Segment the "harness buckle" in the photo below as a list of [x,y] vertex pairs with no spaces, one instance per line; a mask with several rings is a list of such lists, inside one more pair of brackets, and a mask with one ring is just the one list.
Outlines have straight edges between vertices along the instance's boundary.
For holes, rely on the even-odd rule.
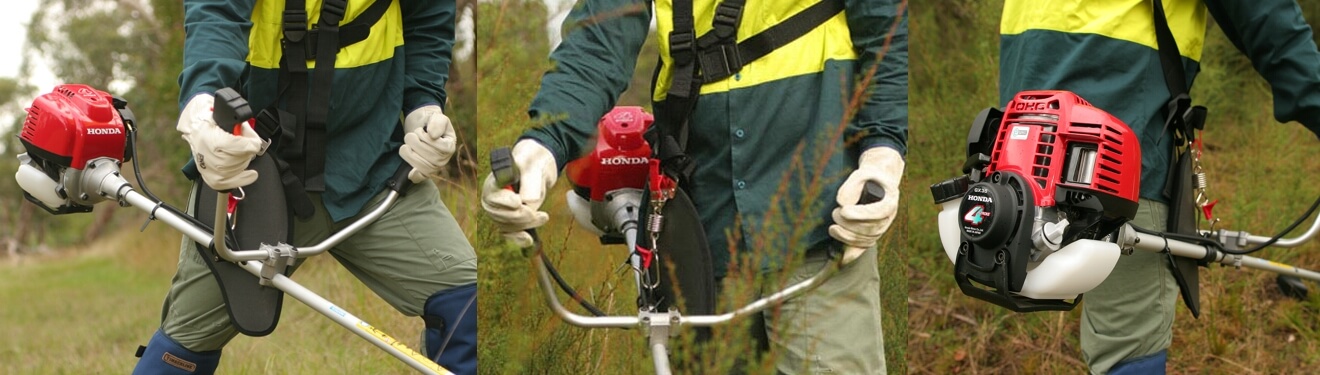
[[1189,144],[1193,141],[1193,136],[1191,127],[1186,123],[1187,113],[1191,105],[1191,101],[1188,94],[1179,94],[1169,100],[1166,104],[1166,110],[1165,131],[1167,132],[1169,128],[1173,129],[1175,145],[1180,147]]
[[283,15],[283,32],[286,43],[291,42],[295,43],[302,42],[307,34],[307,13],[302,10],[286,10]]
[[323,24],[338,25],[343,20],[345,13],[345,9],[346,3],[343,1],[326,1],[322,3],[322,13],[320,22]]
[[713,19],[713,31],[718,39],[733,39],[736,35],[737,26],[741,15],[742,8],[741,4],[733,5],[726,1],[722,1],[717,5],[715,15]]
[[702,50],[699,55],[699,64],[701,76],[703,82],[712,82],[721,80],[731,76],[742,68],[744,64],[739,53],[737,46],[733,44],[717,44]]
[[670,54],[677,65],[681,65],[690,63],[694,60],[695,32],[691,30],[674,30],[669,33]]
[[318,27],[308,31],[306,38],[306,43],[302,44],[304,52],[304,57],[308,60],[314,60],[316,59],[318,35]]

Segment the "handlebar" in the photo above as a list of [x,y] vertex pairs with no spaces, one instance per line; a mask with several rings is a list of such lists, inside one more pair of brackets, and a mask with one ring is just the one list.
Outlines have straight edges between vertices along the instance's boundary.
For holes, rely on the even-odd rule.
[[[1216,238],[1227,247],[1234,246],[1240,249],[1244,249],[1248,246],[1258,245],[1268,243],[1272,237],[1253,235],[1243,231],[1233,231],[1221,229],[1214,232],[1206,231],[1202,233]],[[1305,232],[1295,237],[1280,238],[1269,246],[1290,248],[1299,246],[1312,240],[1320,231],[1320,217],[1317,217]]]
[[535,241],[530,256],[538,273],[538,282],[547,299],[548,303],[554,312],[567,322],[573,325],[588,328],[624,328],[650,324],[658,316],[664,316],[670,325],[714,326],[729,322],[737,318],[759,312],[815,287],[831,276],[839,267],[838,263],[829,263],[809,279],[796,283],[770,295],[749,303],[743,307],[721,314],[684,316],[675,311],[664,313],[642,311],[636,316],[587,316],[576,314],[565,307],[555,291],[546,265],[541,255],[541,242]]
[[[637,316],[585,316],[569,311],[558,297],[551,280],[550,272],[542,254],[541,243],[533,228],[526,231],[533,237],[532,251],[526,252],[531,257],[538,274],[538,283],[545,294],[548,303],[554,312],[567,322],[577,326],[589,328],[623,328],[641,325],[650,325],[663,324],[677,326],[685,324],[696,326],[712,326],[726,323],[740,317],[758,312],[812,288],[820,284],[842,265],[841,263],[829,263],[809,279],[799,282],[784,289],[734,310],[723,314],[683,316],[676,311],[661,313],[642,310]],[[502,147],[491,151],[491,166],[497,185],[516,190],[519,176],[508,147]],[[885,195],[884,189],[880,185],[873,182],[867,182],[864,189],[861,204],[873,203],[882,200]],[[657,322],[661,318],[665,322]]]
[[[1251,256],[1226,253],[1206,244],[1186,241],[1157,234],[1147,233],[1137,229],[1130,224],[1125,224],[1119,229],[1116,241],[1121,248],[1154,252],[1168,252],[1176,256],[1200,260],[1207,263],[1219,263],[1227,266],[1252,268],[1320,282],[1320,273]],[[1219,230],[1219,240],[1207,236],[1206,241],[1213,242],[1226,248],[1231,245],[1244,248],[1251,245],[1265,243],[1269,238],[1256,238],[1243,232]],[[1306,233],[1300,236],[1288,239],[1290,243],[1286,245],[1280,245],[1276,242],[1273,246],[1293,246],[1308,241],[1320,225],[1319,218]],[[1234,235],[1231,237],[1224,237],[1226,232]],[[1223,239],[1231,238],[1232,242]],[[1211,232],[1202,232],[1208,235]]]
[[[332,235],[314,246],[298,248],[296,254],[299,258],[317,255],[333,247],[375,221],[387,211],[399,197],[406,193],[413,184],[408,176],[413,168],[406,162],[402,162],[385,185],[390,191],[386,197],[366,214],[348,226]],[[217,192],[216,206],[211,238],[198,243],[209,242],[221,258],[234,262],[269,259],[279,256],[271,249],[241,250],[231,250],[224,239],[227,233],[227,217],[228,191]],[[241,124],[252,119],[254,114],[248,102],[236,90],[226,87],[216,91],[214,95],[216,99],[213,109],[213,119],[218,124],[234,124],[234,132],[238,131]]]
[[[765,310],[818,286],[847,264],[860,252],[846,251],[837,262],[828,262],[809,278],[789,286],[779,291],[722,314],[685,316],[671,306],[669,311],[661,312],[650,306],[640,305],[636,316],[606,315],[586,302],[582,305],[599,316],[581,315],[568,310],[559,297],[551,280],[554,273],[544,254],[541,242],[534,229],[526,230],[533,242],[529,249],[524,249],[524,254],[530,257],[536,270],[538,283],[552,311],[567,323],[584,328],[621,328],[640,327],[646,330],[657,374],[669,374],[667,340],[684,325],[707,327],[719,325]],[[490,164],[496,185],[517,192],[520,177],[509,147],[501,147],[490,152]],[[869,204],[882,201],[886,195],[883,186],[873,181],[867,181],[864,185],[858,204]],[[630,250],[636,246],[634,242],[636,227],[625,231],[624,238]]]

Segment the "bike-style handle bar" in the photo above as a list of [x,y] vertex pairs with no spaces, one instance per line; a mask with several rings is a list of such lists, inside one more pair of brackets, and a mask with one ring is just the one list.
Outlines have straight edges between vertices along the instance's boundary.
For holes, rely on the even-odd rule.
[[[551,309],[562,319],[572,325],[587,328],[616,328],[643,327],[647,329],[657,374],[669,374],[667,339],[683,325],[706,327],[723,324],[759,312],[820,285],[845,264],[841,262],[829,262],[810,278],[787,287],[777,292],[733,310],[722,314],[685,316],[672,309],[666,312],[649,311],[641,308],[636,316],[586,316],[569,311],[559,298],[551,280],[551,271],[543,255],[542,244],[533,229],[527,229],[533,240],[531,251],[525,252],[532,260],[537,271],[538,282]],[[490,157],[492,172],[497,185],[516,191],[519,175],[508,146],[492,150]],[[881,201],[886,194],[879,184],[867,181],[859,204],[867,204]],[[636,245],[630,240],[635,237],[635,228],[623,236],[629,240],[629,247]]]
[[[385,213],[414,183],[407,177],[413,168],[406,162],[402,162],[385,185],[392,191],[384,199],[363,216],[348,226],[317,244],[309,247],[299,247],[297,253],[298,258],[308,257],[319,254],[336,245],[372,223]],[[241,250],[230,250],[225,240],[228,226],[226,217],[229,191],[218,192],[212,236],[204,241],[194,237],[200,243],[210,243],[220,257],[231,262],[268,259],[276,255],[267,249]],[[252,119],[254,113],[247,101],[236,90],[226,87],[216,91],[212,119],[222,126],[233,124],[235,132],[239,130],[238,126]],[[266,178],[277,178],[272,175]]]

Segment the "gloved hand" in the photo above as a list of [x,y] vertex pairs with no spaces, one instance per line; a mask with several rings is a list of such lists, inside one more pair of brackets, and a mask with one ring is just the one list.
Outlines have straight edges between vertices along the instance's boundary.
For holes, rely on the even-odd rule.
[[[834,210],[832,215],[835,223],[829,227],[829,235],[847,245],[842,261],[845,265],[856,259],[867,249],[876,245],[879,238],[883,236],[890,226],[896,214],[899,197],[899,185],[905,165],[903,158],[896,150],[886,147],[875,147],[864,152],[859,159],[859,166],[839,188],[836,198],[839,207]],[[885,190],[885,196],[880,202],[858,205],[866,181],[875,181]]]
[[438,105],[427,105],[415,109],[406,116],[403,124],[405,132],[404,143],[399,152],[403,159],[412,166],[413,170],[409,174],[409,179],[415,183],[420,182],[432,176],[437,175],[441,168],[448,163],[456,148],[456,136],[451,122]]
[[519,187],[517,192],[498,186],[493,173],[487,177],[483,185],[482,206],[498,227],[506,239],[521,247],[528,247],[532,245],[532,237],[524,230],[536,228],[545,224],[548,220],[548,214],[538,210],[546,197],[547,191],[555,182],[558,176],[558,169],[554,157],[547,148],[536,141],[525,139],[516,143],[511,152],[514,164],[519,171]]
[[203,93],[193,97],[184,108],[176,127],[191,148],[195,164],[205,183],[216,191],[225,191],[251,184],[258,178],[258,172],[247,169],[249,163],[254,157],[262,152],[263,142],[254,129],[246,123],[242,124],[241,136],[236,136],[218,126],[213,118],[214,95]]

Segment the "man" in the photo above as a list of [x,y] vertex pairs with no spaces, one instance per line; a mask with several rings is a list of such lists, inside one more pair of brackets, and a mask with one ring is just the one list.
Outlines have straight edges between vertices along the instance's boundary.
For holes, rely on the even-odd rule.
[[[220,0],[185,1],[184,71],[180,74],[181,114],[177,128],[190,146],[195,164],[185,169],[217,192],[252,184],[258,177],[286,181],[291,207],[270,207],[294,211],[292,245],[313,245],[342,228],[379,198],[389,176],[405,160],[412,168],[409,178],[416,183],[384,216],[328,252],[400,313],[425,319],[427,355],[444,367],[459,374],[476,373],[476,255],[430,181],[455,151],[455,133],[442,108],[454,34],[455,5],[452,1],[337,0],[236,2]],[[228,314],[217,281],[200,253],[185,239],[177,272],[165,301],[162,325],[141,353],[135,374],[214,373],[223,347],[238,333]],[[277,132],[291,133],[274,152],[289,165],[279,175],[261,176],[245,168],[266,142],[247,124],[234,136],[228,128],[234,124],[217,124],[212,120],[213,92],[223,87],[238,87],[256,110],[267,109],[279,119]]]
[[[492,174],[483,187],[483,206],[509,240],[525,246],[532,240],[522,231],[544,225],[549,215],[538,210],[565,164],[583,154],[599,118],[612,108],[626,87],[651,24],[653,4],[662,60],[653,94],[658,126],[673,134],[687,121],[686,153],[691,173],[676,173],[698,211],[714,261],[716,278],[725,283],[730,262],[758,268],[765,275],[781,270],[790,255],[803,258],[800,268],[788,270],[791,276],[811,275],[837,256],[857,259],[819,288],[785,303],[775,317],[767,314],[757,347],[772,347],[780,373],[828,372],[866,374],[885,373],[875,246],[895,216],[906,144],[907,62],[906,15],[897,1],[797,2],[678,1],[580,0],[565,22],[566,37],[551,55],[556,68],[546,73],[529,110],[532,119],[549,124],[526,132],[512,149],[514,162],[521,174],[518,193],[497,187]],[[707,59],[780,23],[818,6],[839,5],[816,24],[797,25],[802,32],[757,58],[723,56],[695,64],[696,56]],[[866,182],[880,183],[888,195],[879,203],[857,204]],[[859,108],[847,108],[858,77],[865,90]],[[688,117],[679,100],[697,98]],[[764,283],[759,293],[775,292],[778,286]],[[844,113],[856,109],[851,119]]]
[[[1126,122],[1140,138],[1142,149],[1141,202],[1134,225],[1164,231],[1171,198],[1164,191],[1170,173],[1175,139],[1173,127],[1165,128],[1166,104],[1170,98],[1157,49],[1152,0],[1096,2],[1009,0],[1004,5],[1001,27],[1000,100],[1006,103],[1013,94],[1025,90],[1048,89],[1072,91]],[[1242,2],[1214,0],[1163,0],[1163,11],[1176,44],[1188,87],[1198,71],[1208,11],[1235,46],[1250,58],[1255,68],[1273,86],[1275,118],[1282,122],[1297,121],[1320,135],[1320,59],[1310,29],[1293,0]],[[1129,374],[1164,372],[1179,290],[1165,254],[1139,252],[1124,256],[1107,279],[1094,290],[1085,294],[1080,341],[1085,359],[1092,373]]]

